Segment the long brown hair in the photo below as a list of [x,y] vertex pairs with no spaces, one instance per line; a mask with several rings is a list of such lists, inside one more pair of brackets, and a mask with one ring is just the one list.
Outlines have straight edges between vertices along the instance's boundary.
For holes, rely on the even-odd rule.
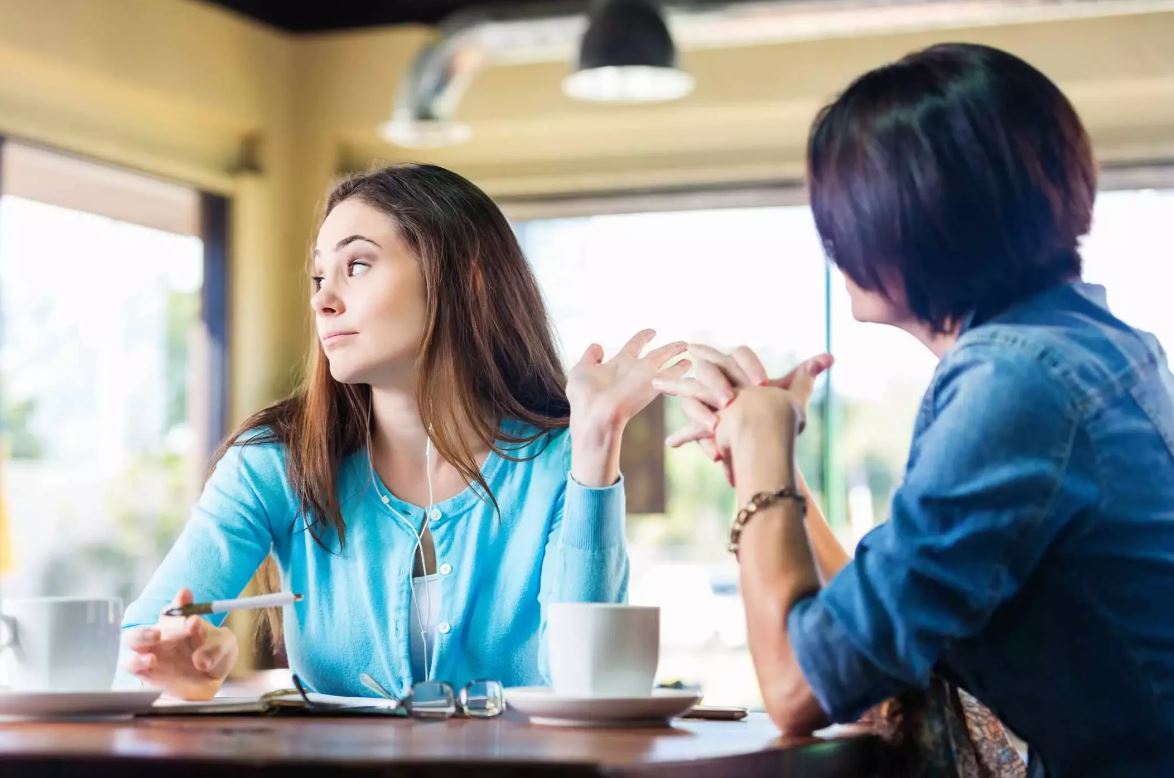
[[[426,324],[418,357],[416,398],[421,418],[439,454],[496,506],[496,500],[479,469],[471,443],[479,443],[507,459],[518,460],[498,445],[499,440],[511,448],[531,442],[549,430],[567,426],[569,418],[565,373],[556,350],[550,321],[536,280],[504,215],[488,196],[465,178],[434,165],[402,164],[350,176],[337,184],[328,196],[322,219],[341,203],[354,198],[389,215],[417,259],[426,285]],[[279,443],[286,447],[288,476],[314,539],[325,548],[328,534],[336,535],[341,549],[347,532],[339,506],[337,478],[343,458],[369,445],[372,408],[370,386],[334,381],[321,344],[315,338],[303,384],[293,395],[251,416],[225,440],[213,459],[214,463],[245,434],[256,431],[244,443]],[[276,591],[280,581],[271,556],[259,569],[257,579],[262,591]],[[503,419],[518,419],[538,429],[531,437],[504,434],[498,426]],[[280,644],[282,633],[279,611],[265,613],[273,648]],[[472,440],[458,427],[471,424]]]

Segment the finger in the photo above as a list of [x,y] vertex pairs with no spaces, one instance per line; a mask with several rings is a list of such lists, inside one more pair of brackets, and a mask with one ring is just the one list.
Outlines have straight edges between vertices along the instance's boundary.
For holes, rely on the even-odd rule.
[[699,401],[713,408],[722,408],[725,403],[717,397],[711,389],[694,378],[664,379],[658,377],[653,380],[652,384],[655,389],[665,394],[681,398],[691,398]]
[[127,659],[124,665],[126,671],[138,677],[143,678],[153,675],[158,665],[158,658],[153,654],[136,654]]
[[161,638],[161,634],[159,630],[154,628],[142,628],[129,631],[125,641],[127,647],[133,651],[138,652],[148,652],[153,650],[158,644]]
[[783,376],[770,381],[770,385],[785,389],[789,389],[795,377],[803,368],[803,363],[802,363],[794,368],[789,372]]
[[185,587],[180,589],[169,603],[161,610],[161,614],[170,609],[180,607],[187,604],[191,604],[194,600],[192,592],[189,588]]
[[193,653],[192,658],[193,666],[202,673],[210,673],[222,662],[227,654],[227,647],[223,641],[214,642],[210,641]]
[[668,447],[673,448],[677,448],[688,443],[702,439],[711,437],[711,434],[704,426],[691,422],[683,428],[673,433],[667,437],[665,442]]
[[686,398],[681,401],[681,406],[686,415],[692,423],[707,430],[711,436],[718,425],[718,417],[713,411],[700,401],[689,398]]
[[187,641],[189,647],[193,652],[203,646],[207,637],[208,623],[205,619],[199,616],[190,616],[185,620],[183,633],[184,637]]
[[784,376],[770,381],[771,385],[777,386],[785,389],[789,389],[794,378],[801,372],[806,371],[810,372],[815,378],[834,364],[834,357],[829,353],[823,353],[802,362]]
[[634,358],[638,358],[645,347],[655,336],[656,332],[652,329],[644,329],[634,335],[618,353]]
[[743,370],[753,385],[766,385],[769,380],[766,370],[756,353],[747,346],[740,346],[731,353],[731,357]]
[[195,601],[192,591],[186,587],[179,590],[168,605],[163,608],[155,626],[160,629],[161,638],[173,638],[182,632],[184,621],[182,616],[170,616],[164,615],[167,610],[189,604]]
[[805,360],[801,367],[814,379],[827,370],[834,364],[835,360],[833,356],[829,353],[823,353]]
[[716,443],[712,437],[701,438],[696,441],[698,445],[705,454],[711,461],[716,462],[721,461],[721,455]]
[[582,366],[599,364],[602,360],[604,353],[602,346],[596,343],[592,343],[587,348],[576,365],[576,367]]
[[656,377],[657,379],[674,380],[683,378],[692,366],[692,361],[685,359],[678,361],[672,365],[659,371]]
[[833,357],[829,354],[823,354],[805,361],[797,369],[791,383],[790,390],[798,396],[805,409],[813,391],[815,381],[818,376],[829,368],[834,361]]
[[697,380],[705,385],[718,402],[718,408],[723,408],[729,405],[735,399],[735,393],[728,377],[719,367],[709,360],[701,360],[696,365],[695,372]]
[[788,392],[794,410],[796,429],[797,433],[801,433],[805,428],[807,408],[813,389],[814,379],[808,371],[804,370],[797,373]]
[[674,342],[654,349],[642,358],[658,366],[662,365],[671,359],[687,351],[688,345],[683,342]]
[[727,459],[723,459],[722,462],[727,480],[728,484],[732,487],[736,486],[732,462]]
[[749,377],[739,364],[730,356],[712,347],[701,344],[689,344],[689,350],[693,355],[718,366],[731,382],[738,386],[754,385]]

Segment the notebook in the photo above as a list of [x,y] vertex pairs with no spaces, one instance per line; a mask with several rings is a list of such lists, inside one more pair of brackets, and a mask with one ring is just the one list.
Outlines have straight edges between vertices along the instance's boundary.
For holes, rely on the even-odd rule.
[[159,698],[149,710],[138,715],[148,716],[185,715],[283,715],[287,714],[324,715],[379,715],[402,716],[406,713],[398,701],[379,698],[337,696],[311,692],[307,694],[309,704],[294,688],[270,692],[256,697],[224,696],[205,701],[190,701],[171,698]]

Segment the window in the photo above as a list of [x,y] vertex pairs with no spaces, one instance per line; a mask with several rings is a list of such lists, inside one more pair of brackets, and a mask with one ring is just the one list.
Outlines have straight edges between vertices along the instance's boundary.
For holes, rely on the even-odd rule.
[[1170,312],[1169,287],[1171,256],[1170,233],[1174,218],[1174,182],[1166,188],[1124,189],[1099,193],[1096,204],[1092,230],[1082,246],[1085,280],[1106,286],[1110,307],[1116,315],[1134,327],[1153,333],[1167,351],[1174,347],[1174,316]]
[[[558,330],[565,362],[573,364],[592,341],[601,343],[610,357],[634,332],[649,326],[658,329],[658,343],[684,338],[732,348],[751,338],[770,372],[783,373],[799,359],[824,351],[826,340],[825,262],[806,207],[774,206],[635,213],[519,221],[514,224],[542,287]],[[725,548],[734,501],[722,473],[693,446],[664,454],[667,501],[663,513],[630,516],[629,537],[632,562],[632,601],[662,606],[660,678],[703,682],[710,703],[758,703],[757,687],[745,645],[745,627],[737,587],[737,568]],[[822,415],[816,411],[802,440],[801,464],[814,490],[822,488]],[[668,403],[665,427],[672,431],[685,422],[675,403]],[[711,294],[727,302],[718,313],[708,301]]]
[[[202,482],[210,446],[220,434],[224,376],[214,363],[221,350],[212,335],[223,334],[223,326],[206,320],[203,299],[209,254],[201,237],[201,206],[218,201],[186,188],[31,147],[7,143],[0,158],[0,405],[4,448],[2,499],[9,568],[0,579],[5,594],[54,595],[98,593],[132,599],[177,536]],[[222,281],[223,268],[215,267],[211,276]]]
[[[640,327],[656,327],[659,342],[675,339],[699,340],[728,348],[745,343],[759,351],[771,372],[785,371],[798,360],[828,348],[838,358],[811,413],[810,427],[801,439],[800,464],[846,548],[888,515],[891,495],[903,476],[917,408],[937,362],[931,353],[902,331],[854,321],[840,273],[826,264],[808,207],[784,202],[723,209],[693,202],[681,211],[668,198],[616,204],[635,212],[582,216],[540,214],[514,222],[519,238],[544,290],[567,362],[572,364],[591,341],[601,342],[609,355]],[[721,472],[693,448],[666,453],[664,463],[666,498],[662,511],[629,516],[633,601],[662,606],[661,679],[702,683],[709,703],[761,705],[746,645],[744,618],[738,594],[737,568],[723,548],[735,504]],[[1174,343],[1174,318],[1167,314],[1163,284],[1152,281],[1168,264],[1168,243],[1161,234],[1174,220],[1174,189],[1130,189],[1100,194],[1093,230],[1083,246],[1088,281],[1106,284],[1114,311],[1127,322],[1155,333],[1164,344]],[[673,402],[652,411],[668,416],[663,425],[672,431],[684,421]],[[723,302],[717,310],[706,301],[714,297]],[[607,202],[583,206],[606,211]]]
[[[832,349],[838,360],[831,377],[834,400],[830,423],[832,466],[829,470],[829,514],[845,523],[839,534],[853,543],[874,524],[887,520],[891,493],[899,482],[905,466],[914,418],[924,389],[928,384],[937,361],[925,348],[904,333],[891,328],[862,325],[852,319],[842,281],[833,270],[831,317]],[[1143,187],[1100,191],[1096,201],[1092,229],[1081,246],[1085,281],[1106,286],[1111,311],[1130,325],[1154,333],[1166,349],[1174,343],[1174,317],[1169,314],[1165,279],[1170,258],[1168,234],[1174,219],[1174,189]],[[1151,171],[1145,175],[1148,183],[1160,183],[1170,178]],[[1110,174],[1109,184],[1117,183]]]
[[855,321],[841,273],[833,268],[830,285],[830,314],[831,350],[837,360],[829,376],[832,400],[829,422],[829,484],[826,510],[843,544],[850,549],[870,528],[888,519],[890,498],[904,471],[917,410],[936,365],[936,358],[921,344],[906,333],[895,328]]

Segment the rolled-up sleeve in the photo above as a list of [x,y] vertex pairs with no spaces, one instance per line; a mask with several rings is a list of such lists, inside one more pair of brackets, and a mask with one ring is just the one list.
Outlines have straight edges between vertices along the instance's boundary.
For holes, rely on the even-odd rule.
[[1010,356],[988,344],[961,347],[942,364],[926,399],[930,415],[916,435],[905,479],[893,497],[890,520],[864,537],[853,559],[822,591],[795,604],[788,615],[788,635],[801,669],[824,710],[833,721],[848,721],[904,688],[925,686],[932,669],[952,641],[978,634],[999,605],[1013,597],[1075,509],[1062,487],[1078,427],[1077,409],[1060,381],[1026,354]]

